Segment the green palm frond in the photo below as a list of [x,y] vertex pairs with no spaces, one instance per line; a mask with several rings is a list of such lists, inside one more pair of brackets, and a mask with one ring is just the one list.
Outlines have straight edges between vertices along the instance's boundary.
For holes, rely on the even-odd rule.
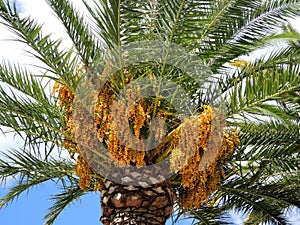
[[121,1],[121,12],[120,10],[121,17],[121,21],[122,43],[127,43],[157,39],[159,34],[157,26],[157,22],[159,18],[159,10],[160,4],[158,0],[152,1],[139,1],[130,0],[126,1]]
[[31,137],[32,144],[36,142],[40,143],[41,139],[44,142],[51,142],[56,144],[60,143],[58,138],[61,134],[60,125],[61,118],[58,112],[55,108],[49,107],[45,108],[45,105],[38,103],[17,95],[11,90],[11,96],[6,89],[5,91],[2,86],[0,88],[0,125],[12,128],[16,132],[21,136],[25,133],[29,137]]
[[[54,41],[51,40],[50,35],[43,35],[41,30],[42,26],[37,24],[34,20],[29,17],[21,18],[16,9],[17,8],[12,8],[8,2],[0,1],[0,17],[4,21],[0,23],[3,24],[13,32],[17,35],[17,41],[28,45],[35,52],[30,52],[34,57],[38,59],[45,64],[49,68],[45,68],[65,81],[69,81],[72,76],[74,71],[76,67],[76,57],[72,56],[72,52],[65,52],[62,50],[60,50],[61,46],[61,41],[58,40]],[[71,82],[65,82],[67,86]]]
[[299,126],[295,124],[287,127],[283,124],[272,122],[268,123],[258,124],[250,124],[242,128],[241,142],[241,146],[238,152],[233,156],[234,174],[239,174],[242,178],[249,179],[250,184],[259,183],[263,180],[272,180],[274,185],[282,180],[288,182],[292,177],[297,178],[299,166],[299,149],[300,145],[299,134]]
[[[288,17],[292,18],[297,16],[300,5],[297,0],[288,1],[284,0],[276,1],[261,1],[232,1],[228,2],[220,1],[224,4],[228,3],[225,8],[221,8],[221,11],[216,15],[221,15],[214,26],[211,26],[212,31],[207,31],[208,42],[213,51],[214,58],[212,67],[217,68],[221,66],[229,60],[248,53],[252,50],[257,49],[265,36],[278,30],[278,27],[282,24],[286,23],[286,18]],[[204,55],[208,51],[203,51]],[[211,43],[215,43],[212,46]],[[287,17],[281,16],[286,15]]]
[[49,180],[57,182],[62,182],[63,184],[67,182],[72,182],[76,183],[76,179],[72,175],[74,172],[74,163],[70,161],[66,160],[60,160],[52,158],[48,158],[48,160],[39,157],[27,151],[14,150],[7,153],[4,153],[2,159],[0,159],[0,176],[3,183],[9,177],[14,177],[18,184],[11,188],[5,196],[1,198],[0,208],[5,206],[16,198],[22,193],[29,190],[33,187]]
[[82,62],[87,65],[95,58],[97,54],[99,54],[100,49],[100,45],[97,40],[92,33],[92,31],[88,24],[85,22],[83,17],[79,15],[79,13],[69,1],[62,0],[56,1],[52,0],[48,0],[49,5],[51,6],[55,13],[62,23],[66,29],[67,33],[69,36],[71,41],[73,41],[75,47],[80,57]]
[[49,97],[49,95],[48,97],[45,92],[45,88],[46,87],[41,84],[42,81],[37,78],[38,77],[33,76],[27,68],[23,68],[19,65],[15,64],[12,64],[8,62],[3,62],[0,66],[0,82],[2,82],[17,90],[25,95],[30,97],[34,99],[37,101],[45,104],[51,104]]
[[[271,151],[267,154],[263,152],[264,147],[269,147],[269,149],[274,149],[274,157],[279,156],[279,155],[288,157],[293,155],[293,154],[297,153],[297,148],[300,147],[300,140],[298,134],[300,130],[298,124],[289,123],[287,127],[285,123],[284,123],[273,121],[268,122],[258,123],[246,123],[241,126],[241,132],[240,139],[242,143],[240,144],[245,148],[250,145],[253,150],[260,149],[259,154],[266,155],[272,157]],[[257,156],[251,152],[246,155],[236,156],[243,157],[247,157],[260,158],[260,155]],[[276,148],[279,148],[276,154]],[[245,149],[240,149],[241,151]]]
[[[266,166],[267,164],[257,167],[259,176],[256,174],[250,177],[246,170],[242,172],[237,172],[232,175],[232,179],[221,186],[222,199],[221,203],[228,207],[237,209],[249,215],[253,224],[256,224],[270,222],[273,224],[285,224],[285,210],[293,206],[299,206],[300,201],[299,188],[299,172],[294,170],[294,173],[287,173],[284,179],[279,178],[282,174],[277,174],[269,171],[269,175],[265,176],[266,172],[259,170]],[[257,220],[259,223],[253,223]],[[251,224],[250,222],[246,224]]]
[[191,213],[191,217],[196,219],[197,222],[196,222],[192,224],[201,225],[222,225],[231,224],[229,220],[226,207],[217,207],[219,208],[212,206],[203,206],[198,209],[193,210],[189,213]]
[[44,225],[52,225],[61,212],[71,203],[74,201],[78,200],[79,198],[85,194],[85,192],[81,190],[78,186],[68,186],[63,188],[62,192],[58,194],[54,194],[50,200],[54,202],[53,206],[49,208],[49,213],[43,218],[47,221]]
[[281,16],[293,17],[297,16],[300,5],[297,0],[288,1],[284,0],[280,1],[269,1],[265,2],[259,1],[238,1],[234,0],[228,1],[202,1],[204,0],[192,1],[167,0],[160,2],[160,11],[157,13],[159,18],[157,25],[158,35],[165,34],[169,39],[188,48],[197,50],[202,59],[210,61],[211,69],[214,71],[228,61],[244,54],[248,53],[261,45],[262,38],[271,32],[278,29],[279,25],[286,22],[286,17]]
[[273,54],[274,56],[272,57],[272,53],[271,56],[272,58],[270,60],[274,62],[278,61],[278,62],[283,64],[284,63],[286,64],[295,63],[295,64],[299,62],[299,58],[300,50],[299,51],[300,43],[300,35],[291,25],[287,25],[282,28],[285,32],[280,34],[276,33],[266,38],[266,39],[269,43],[269,47],[278,46],[278,42],[279,43],[283,46],[281,50],[279,49],[276,53],[278,54]]
[[286,210],[293,206],[300,207],[299,182],[299,126],[296,124],[287,126],[283,123],[274,122],[264,123],[258,124],[248,124],[242,127],[240,139],[241,141],[241,146],[238,152],[233,156],[231,168],[227,178],[221,186],[221,194],[219,197],[219,201],[226,206],[230,208],[234,208],[248,214],[247,221],[245,224],[257,224],[269,222],[273,224],[285,224],[286,220],[285,215]]
[[274,224],[285,224],[286,219],[284,217],[284,210],[288,207],[293,204],[299,204],[299,197],[297,201],[290,202],[291,198],[288,196],[291,194],[295,194],[295,192],[289,192],[295,190],[299,191],[299,188],[294,187],[284,191],[279,191],[279,189],[284,188],[286,184],[283,185],[278,185],[278,189],[274,189],[274,185],[262,187],[263,186],[254,187],[250,188],[228,187],[221,186],[223,187],[220,189],[229,195],[225,197],[227,205],[228,204],[232,203],[231,207],[239,208],[249,213],[249,217],[254,217],[247,224],[255,224],[266,223],[268,222]]
[[228,116],[230,116],[247,112],[253,113],[258,112],[257,114],[261,114],[260,110],[267,110],[263,103],[274,100],[275,101],[285,98],[285,95],[290,93],[300,91],[299,78],[299,65],[282,65],[264,66],[264,63],[259,62],[252,65],[247,66],[240,72],[238,71],[236,75],[231,79],[226,80],[225,83],[226,88],[224,90],[229,92],[230,99],[228,103]]
[[60,140],[58,138],[61,134],[61,126],[63,119],[63,115],[60,108],[56,105],[56,101],[45,94],[46,85],[42,85],[41,79],[39,79],[31,74],[27,69],[24,69],[19,66],[8,63],[3,63],[0,66],[0,82],[4,83],[0,87],[0,125],[12,128],[16,132],[22,137],[24,133],[30,140],[30,144],[37,144],[49,142],[59,145]]
[[37,156],[27,151],[14,150],[2,155],[4,159],[0,159],[0,171],[1,183],[4,182],[8,178],[14,178],[17,184],[9,190],[7,194],[0,199],[0,208],[7,206],[8,203],[16,199],[21,193],[28,192],[35,186],[40,185],[48,181],[52,181],[61,185],[61,193],[54,194],[50,200],[55,202],[53,204],[49,209],[49,213],[45,217],[46,221],[45,225],[52,225],[54,221],[65,208],[67,206],[75,200],[79,199],[85,192],[80,189],[77,185],[79,179],[74,175],[74,162],[68,160],[56,159],[47,157]]
[[[220,190],[213,194],[208,202],[212,207],[212,211],[220,209],[224,209],[212,216],[213,221],[227,222],[226,218],[222,218],[221,214],[232,208],[248,216],[244,224],[263,224],[268,222],[272,224],[286,224],[286,210],[294,206],[300,207],[299,182],[299,149],[300,145],[299,132],[300,132],[298,123],[288,123],[276,121],[262,121],[258,123],[252,122],[243,124],[239,124],[241,129],[240,139],[241,145],[236,153],[234,154],[226,171],[226,177],[220,186]],[[200,208],[192,213],[192,217],[199,218],[206,217],[205,210]],[[199,224],[209,224],[207,221],[199,219]]]
[[95,24],[95,29],[97,33],[101,38],[104,43],[105,47],[112,49],[116,48],[121,46],[121,29],[120,4],[121,0],[113,0],[93,1],[93,6],[83,0],[84,3],[91,15],[94,20]]

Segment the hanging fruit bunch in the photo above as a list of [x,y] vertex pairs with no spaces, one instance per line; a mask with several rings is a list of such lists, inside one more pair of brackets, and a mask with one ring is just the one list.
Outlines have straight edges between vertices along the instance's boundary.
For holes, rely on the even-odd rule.
[[[157,82],[157,69],[152,66],[143,65],[139,68],[133,67],[127,67],[110,76],[105,82],[98,93],[93,106],[94,112],[93,123],[86,121],[84,115],[80,116],[80,121],[75,127],[72,115],[75,92],[58,80],[54,87],[60,106],[65,110],[64,131],[64,147],[69,150],[70,156],[76,159],[75,171],[80,180],[79,185],[82,190],[86,190],[92,186],[97,190],[101,189],[102,182],[106,179],[98,174],[89,163],[89,159],[94,158],[102,154],[96,150],[86,154],[76,142],[75,132],[90,145],[95,139],[104,145],[109,156],[118,168],[128,165],[135,166],[139,168],[158,163],[168,158],[170,162],[170,169],[175,174],[168,179],[178,191],[178,202],[183,209],[202,206],[210,195],[217,190],[224,175],[223,167],[239,142],[237,131],[225,131],[224,126],[218,117],[217,110],[210,105],[200,104],[196,111],[189,118],[182,118],[177,112],[173,105],[161,95],[142,97],[137,98],[136,96],[142,96],[143,86],[137,83],[125,88],[139,77],[145,76],[151,82]],[[76,73],[76,80],[85,76],[87,68],[84,66],[79,68]],[[116,100],[121,92],[126,96],[126,100]],[[149,151],[148,144],[158,142],[160,143]],[[86,136],[85,130],[94,130],[94,135]],[[141,142],[137,141],[135,146],[131,146],[132,139],[149,141]],[[155,123],[155,132],[150,131]],[[159,117],[161,120],[152,120]],[[114,118],[126,118],[117,120]],[[98,148],[94,145],[93,149]]]

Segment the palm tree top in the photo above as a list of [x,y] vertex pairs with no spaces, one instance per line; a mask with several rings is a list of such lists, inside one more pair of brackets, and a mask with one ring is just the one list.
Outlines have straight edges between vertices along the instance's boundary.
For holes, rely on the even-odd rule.
[[[291,26],[285,26],[287,19],[299,16],[300,4],[298,0],[247,1],[239,0],[222,1],[184,0],[142,1],[123,1],[107,0],[83,2],[89,13],[86,18],[67,0],[46,0],[62,24],[73,45],[71,49],[63,50],[61,41],[43,33],[42,28],[33,18],[21,16],[9,1],[0,0],[0,11],[1,23],[16,35],[17,40],[28,45],[32,50],[31,54],[41,62],[42,77],[38,77],[28,68],[6,62],[0,64],[0,81],[19,91],[22,95],[9,94],[0,85],[0,125],[10,127],[25,139],[24,151],[14,151],[6,155],[10,162],[0,159],[0,175],[2,179],[20,174],[20,183],[1,199],[1,207],[31,187],[50,179],[58,180],[64,185],[66,191],[56,197],[57,201],[46,217],[47,224],[51,224],[62,210],[73,200],[88,191],[100,190],[105,178],[96,167],[104,170],[113,164],[121,170],[129,166],[140,168],[151,166],[168,158],[172,175],[167,179],[177,190],[177,204],[189,211],[204,224],[211,224],[227,210],[234,208],[248,213],[246,224],[265,222],[284,224],[284,210],[292,206],[299,206],[298,168],[299,146],[299,35]],[[268,57],[258,59],[253,62],[243,61],[242,57],[279,39],[286,40],[284,45],[274,47]],[[129,65],[133,60],[127,50],[145,52],[146,43],[153,43],[153,39],[162,45],[162,49],[152,45],[151,61]],[[56,147],[69,150],[71,160],[51,159],[51,151]],[[126,146],[119,139],[120,135],[141,140],[151,140],[143,146],[139,141],[135,148]],[[41,79],[55,81],[52,96],[45,92]],[[180,86],[186,95],[169,92],[165,87],[169,84]],[[101,143],[106,152],[96,152],[91,139]],[[119,125],[116,133],[114,118],[122,118],[127,115],[126,123]],[[135,96],[142,96],[146,88],[150,88],[155,94],[136,100]],[[158,139],[163,141],[149,151],[144,151],[147,145]],[[181,69],[196,65],[193,76]],[[177,113],[182,109],[192,109],[187,117]],[[185,57],[191,57],[175,66],[169,64]],[[222,97],[222,104],[212,105],[212,99],[217,102],[218,97]],[[196,151],[190,153],[189,147],[194,141]],[[141,49],[131,47],[136,43],[142,45]],[[178,58],[174,57],[174,46],[179,46],[176,51]],[[96,95],[88,91],[93,88],[98,91]],[[192,139],[195,129],[199,135]],[[155,128],[156,133],[151,133],[151,126]],[[187,154],[188,160],[180,162]],[[85,132],[93,128],[93,134]],[[209,137],[218,137],[215,142]],[[93,106],[92,117],[89,109]],[[132,143],[125,138],[125,143]],[[184,100],[188,107],[184,108]],[[157,116],[162,120],[154,120]]]

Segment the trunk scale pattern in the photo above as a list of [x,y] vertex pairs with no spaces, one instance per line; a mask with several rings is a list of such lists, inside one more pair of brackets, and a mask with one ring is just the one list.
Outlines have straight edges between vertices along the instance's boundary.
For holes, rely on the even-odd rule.
[[[104,182],[101,195],[102,216],[100,220],[105,225],[164,225],[166,221],[171,214],[173,209],[173,205],[176,198],[175,190],[169,182],[163,181],[153,184],[158,179],[145,174],[143,175],[139,175],[144,177],[144,179],[140,179],[139,186],[130,185],[126,185],[107,180]],[[127,180],[132,181],[137,174],[128,174],[127,176],[122,178],[122,180]],[[147,177],[148,182],[145,181]]]

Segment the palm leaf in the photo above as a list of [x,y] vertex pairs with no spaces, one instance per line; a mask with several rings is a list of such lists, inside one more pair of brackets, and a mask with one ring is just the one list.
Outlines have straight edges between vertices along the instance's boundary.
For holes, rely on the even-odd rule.
[[[37,24],[35,21],[30,18],[21,18],[15,8],[11,8],[9,2],[5,2],[2,0],[0,2],[0,16],[4,22],[0,22],[3,24],[13,32],[17,37],[17,41],[27,44],[35,52],[30,52],[33,56],[48,66],[47,70],[59,77],[64,81],[69,81],[71,78],[75,70],[76,62],[76,57],[74,58],[71,52],[66,52],[59,50],[61,47],[61,41],[52,41],[49,35],[44,36],[41,30],[42,26]],[[71,83],[69,82],[65,82],[66,85]]]
[[265,66],[259,62],[252,66],[248,66],[239,74],[232,79],[225,81],[227,83],[225,90],[232,86],[232,90],[229,89],[230,100],[228,103],[228,116],[230,116],[251,110],[255,111],[254,108],[257,107],[258,109],[261,104],[268,101],[277,100],[283,99],[286,94],[294,92],[299,91],[299,65],[284,66],[284,65]]
[[45,105],[33,101],[17,95],[11,90],[11,97],[8,92],[8,91],[0,87],[0,125],[12,128],[16,132],[22,137],[24,133],[32,140],[31,144],[38,143],[42,140],[45,142],[52,142],[56,144],[60,144],[60,140],[56,137],[59,137],[61,133],[60,127],[61,119],[59,112],[55,107],[51,108],[49,107],[45,108]]
[[120,1],[109,0],[97,1],[93,0],[93,7],[85,1],[83,1],[88,10],[91,14],[95,22],[95,28],[97,33],[101,38],[104,43],[105,47],[112,49],[114,49],[121,46],[121,41],[120,8]]
[[47,220],[46,221],[45,225],[52,225],[61,212],[70,204],[85,194],[85,192],[81,190],[78,186],[66,186],[68,187],[64,187],[62,192],[58,194],[53,195],[51,199],[49,200],[54,201],[54,202],[53,206],[48,209],[49,211],[49,213],[43,218]]
[[74,170],[74,166],[73,162],[65,160],[64,161],[51,158],[47,160],[38,157],[31,153],[27,151],[21,151],[15,150],[3,154],[4,159],[0,159],[0,175],[2,182],[9,177],[13,177],[17,180],[18,184],[9,190],[9,191],[5,196],[1,198],[0,208],[6,205],[12,201],[25,191],[29,191],[33,186],[39,185],[48,180],[57,181],[64,183],[67,181],[75,182],[72,176]]
[[62,0],[56,1],[52,0],[48,0],[49,5],[51,6],[54,11],[56,15],[60,20],[64,26],[69,36],[71,41],[73,41],[75,47],[77,51],[80,56],[81,60],[85,65],[89,65],[89,64],[95,57],[99,53],[100,49],[100,45],[97,40],[92,33],[91,29],[87,23],[85,22],[83,17],[79,15],[79,13],[69,1]]
[[121,40],[123,44],[126,44],[134,42],[143,41],[150,41],[159,38],[156,36],[160,33],[157,30],[157,22],[159,18],[159,13],[160,3],[157,1],[138,1],[130,0],[128,1],[122,1],[121,4],[120,16],[121,22],[121,36],[122,34]]
[[31,145],[36,144],[37,146],[42,142],[50,142],[59,145],[60,141],[57,137],[61,136],[61,128],[64,118],[63,114],[57,105],[55,100],[49,97],[45,92],[46,86],[42,85],[42,80],[33,75],[26,69],[24,69],[19,66],[8,63],[3,63],[0,67],[0,81],[4,84],[0,86],[0,125],[11,128],[21,136],[26,136]]

